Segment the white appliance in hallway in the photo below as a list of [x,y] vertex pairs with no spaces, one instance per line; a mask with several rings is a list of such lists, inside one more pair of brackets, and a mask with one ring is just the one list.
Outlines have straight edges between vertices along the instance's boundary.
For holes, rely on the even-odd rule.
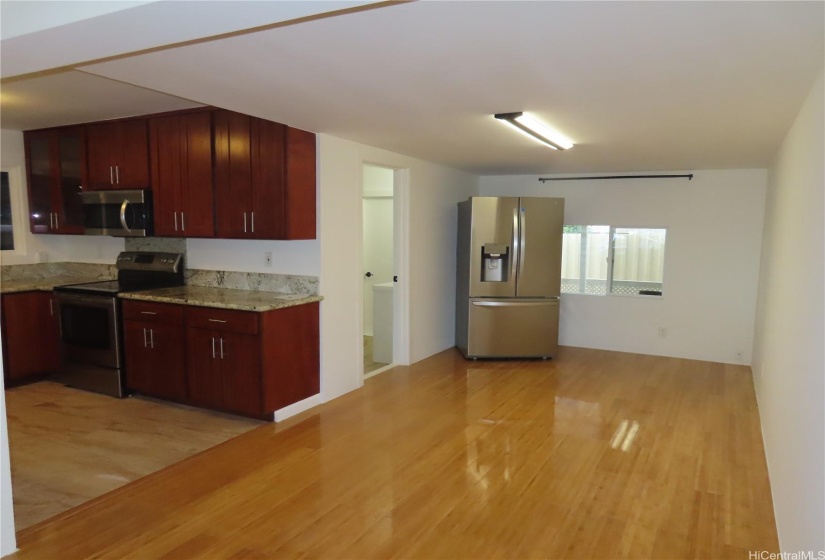
[[456,345],[466,358],[521,358],[534,357],[549,358],[556,354],[558,345],[559,302],[564,214],[564,199],[531,197],[473,197],[458,205],[457,289]]

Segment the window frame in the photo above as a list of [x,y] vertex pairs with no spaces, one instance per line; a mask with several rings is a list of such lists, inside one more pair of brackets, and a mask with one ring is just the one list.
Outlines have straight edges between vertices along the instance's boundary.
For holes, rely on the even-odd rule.
[[[612,225],[596,223],[592,224],[563,224],[567,226],[577,226],[583,228],[583,232],[579,258],[580,274],[579,283],[580,289],[584,287],[586,282],[586,257],[587,241],[586,228],[593,226],[608,226],[608,246],[605,294],[589,293],[585,291],[573,292],[560,292],[566,295],[579,295],[601,297],[619,297],[664,299],[665,295],[664,287],[666,280],[666,273],[668,254],[667,248],[669,228],[665,226],[636,226]],[[630,229],[641,230],[645,229],[665,231],[665,251],[662,263],[662,295],[634,294],[621,294],[612,292],[614,280],[613,276],[615,252],[616,229]]]
[[8,174],[9,182],[9,191],[11,206],[12,224],[12,228],[14,239],[14,249],[0,251],[0,259],[11,257],[19,257],[26,256],[26,245],[29,222],[26,215],[28,202],[22,178],[23,176],[21,166],[0,166],[0,172],[4,172]]

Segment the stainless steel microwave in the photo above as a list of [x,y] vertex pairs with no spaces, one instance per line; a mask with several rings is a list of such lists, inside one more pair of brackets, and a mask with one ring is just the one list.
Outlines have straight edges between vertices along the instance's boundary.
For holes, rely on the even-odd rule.
[[80,194],[84,209],[84,226],[86,235],[104,235],[124,237],[143,237],[153,235],[152,191],[148,190],[106,190],[84,192]]

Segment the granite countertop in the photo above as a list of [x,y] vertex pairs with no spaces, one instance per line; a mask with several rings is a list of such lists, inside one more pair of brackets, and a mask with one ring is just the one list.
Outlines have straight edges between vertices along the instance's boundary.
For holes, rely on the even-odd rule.
[[23,279],[3,280],[0,284],[0,293],[6,294],[33,291],[44,291],[51,292],[55,286],[77,284],[105,280],[105,278],[95,277],[82,278],[75,276],[54,276],[47,278],[29,278]]
[[125,299],[218,308],[260,312],[317,302],[322,300],[323,296],[303,294],[290,294],[275,292],[195,286],[188,286],[165,288],[135,292],[120,293],[119,297]]

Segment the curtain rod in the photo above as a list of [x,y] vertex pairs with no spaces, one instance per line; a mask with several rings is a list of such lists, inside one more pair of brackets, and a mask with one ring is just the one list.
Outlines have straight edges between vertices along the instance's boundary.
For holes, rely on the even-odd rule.
[[569,180],[586,180],[609,179],[640,179],[663,178],[687,178],[688,180],[692,180],[694,174],[667,174],[665,175],[626,175],[604,176],[587,176],[583,177],[579,176],[573,177],[561,177],[539,178],[539,182]]

